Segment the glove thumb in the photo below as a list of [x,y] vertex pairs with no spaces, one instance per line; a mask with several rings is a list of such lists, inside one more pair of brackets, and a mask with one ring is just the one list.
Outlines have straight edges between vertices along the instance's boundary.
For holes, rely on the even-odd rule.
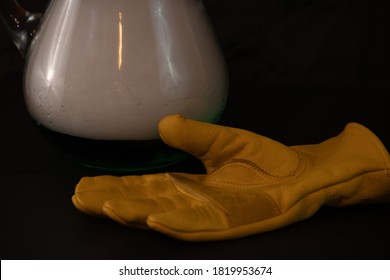
[[201,160],[209,173],[222,165],[233,161],[242,160],[250,162],[269,174],[277,176],[284,176],[288,175],[297,168],[299,161],[297,153],[293,150],[282,144],[265,137],[261,136],[245,130],[234,128],[188,119],[180,115],[171,115],[162,119],[159,124],[159,132],[162,139],[168,145],[189,153]]

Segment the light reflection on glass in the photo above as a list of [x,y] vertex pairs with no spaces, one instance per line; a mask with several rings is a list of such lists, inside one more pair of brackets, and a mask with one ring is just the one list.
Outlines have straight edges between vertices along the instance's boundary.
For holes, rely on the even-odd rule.
[[120,70],[122,67],[122,63],[123,45],[123,31],[122,18],[122,14],[123,13],[119,12],[119,16],[118,31],[119,35],[118,50],[118,69]]
[[159,51],[158,57],[162,60],[160,66],[164,69],[161,69],[161,73],[169,75],[169,77],[162,79],[171,81],[173,85],[177,86],[179,83],[180,77],[175,64],[173,60],[174,56],[172,48],[172,42],[173,34],[171,34],[172,30],[172,26],[168,21],[164,5],[169,5],[165,1],[157,0],[153,0],[152,4],[155,11],[155,17],[152,17],[152,23],[154,26],[156,41],[158,44],[157,50]]

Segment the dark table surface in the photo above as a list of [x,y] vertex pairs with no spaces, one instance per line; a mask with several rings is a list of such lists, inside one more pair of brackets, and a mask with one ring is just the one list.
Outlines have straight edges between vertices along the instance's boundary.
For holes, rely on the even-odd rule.
[[[23,62],[5,36],[1,33],[3,63],[0,75],[1,108],[0,112],[1,136],[1,151],[0,172],[2,180],[1,189],[1,259],[388,259],[390,255],[390,205],[357,205],[341,208],[324,207],[312,218],[275,231],[234,240],[217,242],[191,243],[175,240],[155,232],[124,227],[110,220],[95,218],[84,214],[75,209],[71,201],[75,186],[82,176],[94,176],[108,173],[87,168],[76,164],[66,159],[45,140],[29,116],[24,105],[22,89],[22,72]],[[276,61],[273,67],[263,68],[270,63],[263,61],[261,54],[270,50],[259,48],[265,52],[255,52],[253,46],[266,39],[271,42],[265,30],[264,37],[250,37],[246,41],[241,38],[231,39],[224,30],[221,23],[222,11],[212,10],[214,1],[204,1],[209,7],[227,59],[230,77],[230,93],[227,106],[220,124],[243,128],[269,137],[288,145],[316,143],[338,134],[348,122],[354,121],[365,125],[378,135],[388,149],[390,149],[389,106],[390,83],[388,70],[389,52],[377,48],[377,53],[385,64],[377,63],[375,67],[356,70],[354,65],[349,65],[349,73],[340,78],[348,58],[342,59],[349,54],[333,52],[334,57],[328,64],[323,61],[325,54],[316,57],[312,71],[303,71],[305,65],[301,64],[291,70],[287,65],[281,75],[273,71],[287,61],[293,65],[294,60]],[[203,172],[202,166],[196,159],[188,158],[179,164],[157,171]],[[388,36],[384,43],[390,47]],[[247,20],[256,21],[254,15]],[[226,8],[232,3],[227,1]],[[294,51],[292,45],[289,50]]]

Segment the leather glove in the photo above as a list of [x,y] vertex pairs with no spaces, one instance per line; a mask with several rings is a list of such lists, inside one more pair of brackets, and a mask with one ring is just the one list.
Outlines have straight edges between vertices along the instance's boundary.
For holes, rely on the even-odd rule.
[[355,123],[348,124],[342,133],[319,144],[294,146],[289,147],[265,137],[244,130],[191,120],[178,115],[164,117],[159,126],[159,132],[164,142],[173,147],[187,152],[202,160],[208,174],[169,173],[118,177],[112,176],[85,177],[80,180],[72,199],[75,206],[82,211],[92,215],[105,216],[125,225],[146,227],[178,239],[196,241],[231,239],[274,230],[311,217],[322,205],[341,206],[363,203],[390,202],[390,156],[383,144],[374,134],[362,125]]

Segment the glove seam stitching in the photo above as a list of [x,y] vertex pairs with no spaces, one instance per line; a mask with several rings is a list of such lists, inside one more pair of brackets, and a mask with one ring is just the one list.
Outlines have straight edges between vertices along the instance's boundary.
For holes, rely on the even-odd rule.
[[[298,157],[298,163],[296,168],[291,172],[287,175],[281,176],[276,176],[269,173],[255,164],[249,161],[242,159],[238,159],[231,161],[223,166],[218,170],[211,176],[215,176],[228,168],[238,166],[245,168],[250,171],[252,171],[257,178],[261,180],[265,178],[271,181],[264,184],[254,183],[247,183],[231,182],[218,179],[206,179],[206,183],[212,183],[213,186],[221,187],[223,183],[231,186],[223,186],[226,187],[234,187],[235,185],[242,186],[248,186],[255,187],[267,185],[271,185],[275,183],[281,183],[286,182],[297,177],[302,174],[304,170],[303,165],[304,167],[304,161],[301,152],[297,151],[298,150],[292,149],[297,153]],[[276,182],[271,180],[276,180]]]

